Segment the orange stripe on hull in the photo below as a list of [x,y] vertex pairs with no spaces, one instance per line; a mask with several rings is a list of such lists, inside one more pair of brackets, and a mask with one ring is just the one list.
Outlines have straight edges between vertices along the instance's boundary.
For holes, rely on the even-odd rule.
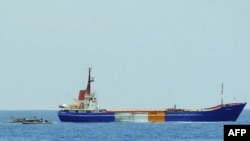
[[161,112],[159,111],[157,112],[148,112],[148,121],[151,122],[165,122],[165,112]]

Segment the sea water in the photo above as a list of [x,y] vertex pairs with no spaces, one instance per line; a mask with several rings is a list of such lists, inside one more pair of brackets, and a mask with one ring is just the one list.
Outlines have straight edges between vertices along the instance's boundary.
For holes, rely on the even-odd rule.
[[[139,123],[132,123],[128,122],[124,123],[120,122],[102,123],[82,123],[60,122],[57,115],[57,111],[49,111],[37,110],[39,111],[31,110],[33,111],[28,110],[26,111],[0,111],[0,141],[99,141],[97,140],[106,141],[223,141],[223,130],[224,124],[250,124],[250,110],[243,110],[240,116],[236,122],[175,122],[153,123],[147,123],[143,122]],[[10,120],[12,116],[16,117],[37,118],[43,118],[43,120],[49,120],[53,122],[53,124],[33,124],[11,123],[6,123],[6,121]]]

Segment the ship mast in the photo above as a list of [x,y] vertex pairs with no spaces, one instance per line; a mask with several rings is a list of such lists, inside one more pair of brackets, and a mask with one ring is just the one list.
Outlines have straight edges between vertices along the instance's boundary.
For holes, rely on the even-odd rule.
[[223,107],[223,83],[222,83],[221,96],[221,104]]
[[87,94],[91,94],[91,82],[95,81],[93,80],[95,79],[91,78],[91,68],[87,68],[89,69],[88,81],[87,88],[86,90]]
[[98,107],[97,102],[96,94],[95,93],[91,93],[91,82],[95,81],[94,80],[91,76],[91,68],[87,68],[89,69],[88,82],[87,87],[85,91],[86,91],[86,95],[84,96],[83,105],[84,103],[83,108],[83,110],[88,111],[99,111]]

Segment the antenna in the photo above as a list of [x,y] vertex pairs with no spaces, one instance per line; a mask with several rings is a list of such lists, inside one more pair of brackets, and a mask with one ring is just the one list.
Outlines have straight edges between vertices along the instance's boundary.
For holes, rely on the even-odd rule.
[[221,104],[223,107],[223,83],[222,83],[221,96]]

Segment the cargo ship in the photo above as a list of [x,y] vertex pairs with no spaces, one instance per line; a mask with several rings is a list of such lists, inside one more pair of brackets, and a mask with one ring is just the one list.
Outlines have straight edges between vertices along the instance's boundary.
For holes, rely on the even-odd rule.
[[[58,116],[61,122],[213,122],[232,121],[236,121],[247,103],[246,102],[242,103],[233,103],[223,104],[223,96],[220,103],[216,106],[195,110],[181,109],[177,109],[175,105],[173,108],[159,109],[118,109],[100,109],[97,100],[97,95],[93,92],[91,92],[91,83],[95,80],[91,76],[91,67],[88,70],[88,79],[87,88],[79,91],[78,98],[75,103],[69,105],[65,104],[60,104],[59,106],[60,110],[58,112]],[[222,85],[222,95],[223,95],[223,83]]]

